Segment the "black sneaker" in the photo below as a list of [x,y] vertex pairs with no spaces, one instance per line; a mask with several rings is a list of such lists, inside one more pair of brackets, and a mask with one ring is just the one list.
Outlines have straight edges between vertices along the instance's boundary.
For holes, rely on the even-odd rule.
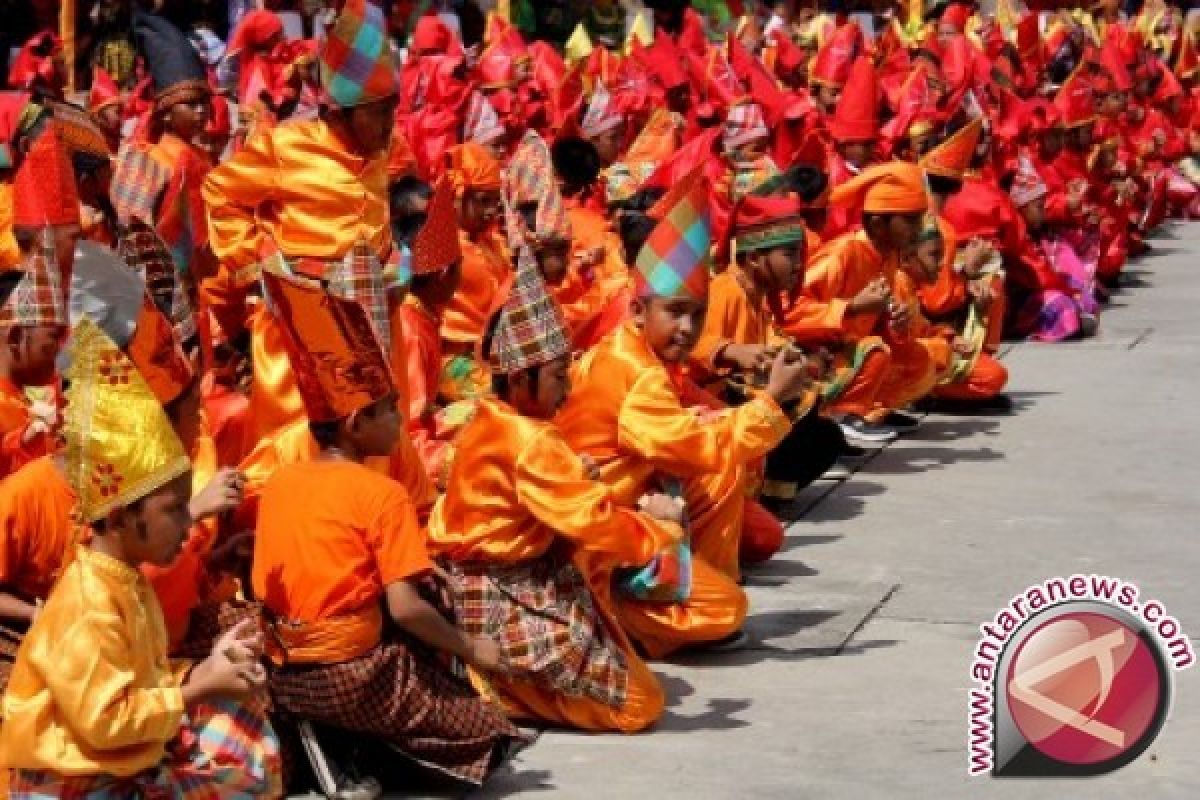
[[846,442],[839,454],[839,459],[854,461],[861,460],[867,458],[870,454],[870,450]]
[[877,449],[890,443],[898,437],[897,431],[885,425],[873,425],[860,417],[852,415],[847,415],[839,423],[844,435],[850,443],[860,447]]
[[883,424],[888,427],[900,433],[908,433],[916,430],[920,425],[920,418],[903,412],[895,411],[891,411],[883,418]]

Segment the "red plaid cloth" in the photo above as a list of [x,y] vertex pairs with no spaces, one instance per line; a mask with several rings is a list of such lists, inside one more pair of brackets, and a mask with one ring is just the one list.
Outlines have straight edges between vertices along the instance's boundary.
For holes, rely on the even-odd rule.
[[628,686],[628,665],[601,618],[583,576],[572,563],[544,557],[532,562],[496,565],[478,564],[446,564],[455,579],[454,603],[457,625],[469,635],[498,640],[516,676],[569,696],[585,696],[617,708],[624,705]]
[[485,702],[466,682],[457,678],[429,652],[391,638],[358,659],[331,665],[285,666],[273,674],[270,683],[274,707],[293,716],[353,732],[369,734],[427,766],[479,786],[485,777],[497,746],[522,737],[499,710]]
[[65,292],[58,266],[54,242],[52,235],[47,228],[37,249],[25,258],[21,266],[23,275],[8,298],[0,308],[0,326],[20,325],[25,326],[68,326],[69,322],[65,300]]
[[266,719],[231,701],[224,700],[198,704],[190,710],[180,733],[168,747],[167,756],[160,766],[127,779],[106,775],[67,777],[42,770],[11,770],[8,796],[14,800],[171,800],[215,800],[219,798],[280,797],[283,791],[278,740]]

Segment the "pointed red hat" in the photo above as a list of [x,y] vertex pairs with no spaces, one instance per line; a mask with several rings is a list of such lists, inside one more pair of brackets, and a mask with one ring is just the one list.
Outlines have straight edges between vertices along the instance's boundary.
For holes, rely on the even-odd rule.
[[1094,121],[1096,117],[1095,102],[1091,86],[1076,72],[1061,86],[1055,98],[1054,103],[1062,117],[1063,123],[1066,127],[1077,127]]
[[946,7],[941,16],[940,22],[953,27],[958,33],[963,33],[970,18],[973,12],[970,6],[959,3],[953,3]]
[[95,114],[105,107],[115,104],[120,104],[121,100],[120,89],[108,73],[102,67],[96,66],[94,70],[92,82],[88,97],[87,110]]
[[53,126],[48,126],[36,139],[22,160],[13,181],[14,208],[12,225],[37,228],[48,225],[80,224],[80,203],[71,159]]
[[879,137],[878,86],[875,70],[869,58],[861,56],[854,62],[829,127],[835,141],[840,143],[873,141]]
[[983,118],[975,118],[955,133],[921,157],[919,164],[927,173],[941,177],[961,179],[969,166],[983,129]]
[[840,27],[818,52],[810,70],[810,80],[834,86],[843,86],[849,76],[850,70],[856,58],[863,51],[863,34],[856,22],[848,22]]

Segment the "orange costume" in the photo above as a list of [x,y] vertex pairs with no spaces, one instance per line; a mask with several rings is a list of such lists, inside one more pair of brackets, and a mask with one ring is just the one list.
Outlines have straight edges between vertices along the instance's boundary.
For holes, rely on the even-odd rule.
[[29,602],[45,599],[67,561],[73,538],[72,514],[76,504],[76,494],[51,456],[44,456],[33,461],[0,483],[0,578],[0,585],[7,591]]
[[[243,149],[208,174],[203,193],[209,209],[209,239],[228,282],[246,289],[257,279],[260,261],[276,253],[296,270],[305,273],[335,270],[360,244],[383,262],[392,245],[388,222],[386,158],[366,158],[351,151],[333,128],[321,119],[283,123],[249,139]],[[250,319],[255,378],[248,415],[245,448],[255,466],[273,461],[262,452],[273,449],[269,438],[306,438],[297,424],[304,419],[303,409],[283,347],[277,321],[261,307]],[[415,503],[423,507],[432,501],[432,489],[410,440],[402,436],[390,466],[385,459],[378,465],[403,481]],[[312,450],[302,442],[278,444],[283,464]],[[227,297],[206,296],[216,314]],[[403,343],[403,337],[389,336],[390,344]],[[383,269],[384,290],[392,272]]]
[[621,241],[606,217],[585,206],[568,207],[567,213],[572,233],[572,246],[568,273],[562,284],[549,288],[565,314],[574,347],[578,350],[588,349],[617,327],[627,317],[632,295],[632,287],[628,269],[622,257]]
[[[877,278],[884,278],[895,293],[895,276],[900,266],[896,256],[880,254],[863,229],[827,241],[808,264],[802,293],[791,311],[785,330],[800,340],[855,345],[861,352],[876,336],[884,342],[891,361],[870,405],[856,397],[852,413],[876,422],[892,410],[902,408],[929,393],[936,381],[934,365],[927,350],[888,323],[884,312],[852,313],[848,309],[853,299]],[[896,162],[867,169],[862,174],[834,190],[830,203],[861,207],[865,213],[915,214],[927,210],[924,176],[916,165]],[[832,406],[835,411],[845,409],[846,396]]]
[[[460,233],[460,243],[463,259],[461,285],[443,316],[441,334],[448,345],[459,353],[469,353],[482,336],[489,317],[504,299],[511,277],[510,256],[502,234],[491,229],[478,234]],[[467,191],[499,191],[501,187],[501,172],[499,164],[486,150],[474,143],[468,143],[451,150],[448,175],[454,183],[459,203]]]
[[582,573],[594,577],[588,584],[607,639],[614,640],[628,668],[624,702],[614,706],[583,693],[570,695],[518,676],[490,676],[487,681],[509,715],[587,730],[638,731],[656,722],[664,707],[662,690],[621,629],[609,579],[613,568],[642,566],[683,534],[670,523],[661,523],[616,503],[608,486],[588,480],[580,460],[552,423],[521,416],[501,401],[485,399],[459,439],[460,456],[452,470],[446,496],[436,506],[428,527],[432,552],[455,562],[503,566],[554,560],[561,544]]

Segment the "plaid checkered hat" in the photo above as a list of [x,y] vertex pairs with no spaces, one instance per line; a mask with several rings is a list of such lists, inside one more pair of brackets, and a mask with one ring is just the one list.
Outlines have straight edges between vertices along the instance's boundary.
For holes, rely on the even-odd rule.
[[1019,208],[1025,206],[1048,193],[1048,188],[1031,162],[1025,155],[1018,157],[1018,168],[1014,176],[1010,191],[1010,196],[1015,206]]
[[473,91],[468,98],[463,128],[463,137],[465,141],[471,141],[481,145],[486,145],[505,136],[506,130],[493,105],[483,93],[478,91]]
[[494,331],[488,356],[492,368],[498,373],[509,375],[521,370],[541,366],[572,352],[565,319],[559,305],[548,293],[535,259],[528,246],[522,245],[518,250],[516,276],[507,300],[500,312]]
[[710,197],[702,169],[698,168],[688,175],[657,203],[649,213],[659,221],[640,251],[635,262],[635,276],[641,296],[706,298],[708,291],[711,238]]
[[15,326],[67,326],[69,322],[62,277],[58,267],[52,230],[45,228],[39,246],[23,260],[21,267],[23,275],[10,295],[0,308],[0,330]]
[[535,230],[529,232],[535,241],[530,244],[551,239],[570,241],[572,233],[564,202],[558,186],[550,149],[545,140],[535,131],[528,131],[522,140],[504,174],[503,189],[510,243],[514,249],[524,243],[517,217],[518,208],[536,202]]
[[345,109],[395,96],[399,89],[398,75],[382,9],[374,0],[348,0],[324,43],[319,58],[321,82],[327,96],[334,105]]

